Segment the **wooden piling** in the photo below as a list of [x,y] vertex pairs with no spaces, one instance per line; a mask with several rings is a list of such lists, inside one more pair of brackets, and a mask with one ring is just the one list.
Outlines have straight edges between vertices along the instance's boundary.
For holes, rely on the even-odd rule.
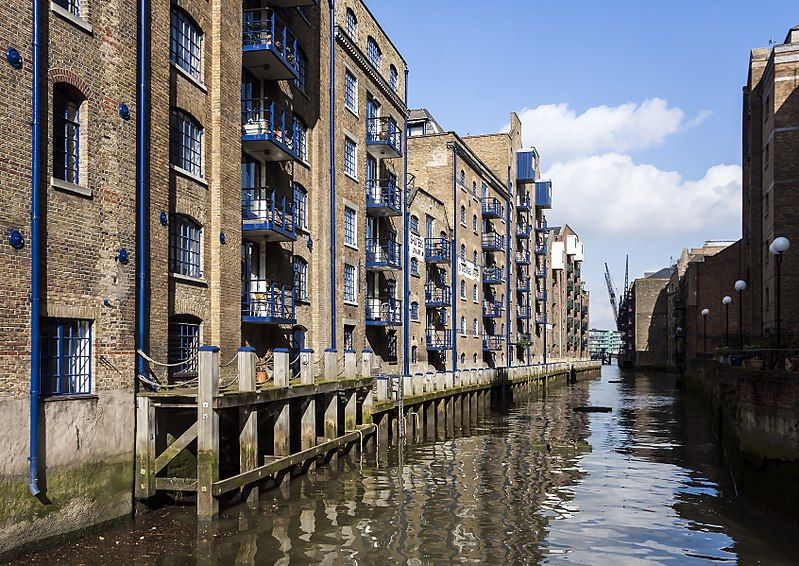
[[[240,446],[240,471],[244,472],[252,470],[258,467],[259,463],[258,436],[258,414],[257,405],[245,405],[239,408],[240,428],[239,442]],[[238,385],[240,391],[256,392],[256,356],[255,349],[250,347],[243,347],[238,350]],[[242,498],[251,504],[258,501],[259,491],[257,486],[245,486],[242,490]]]
[[197,483],[197,514],[199,519],[206,520],[211,519],[218,514],[218,501],[213,494],[213,484],[219,480],[219,416],[213,406],[214,400],[219,394],[219,348],[215,346],[201,346],[198,353],[198,369],[199,373],[198,396]]
[[155,409],[149,397],[138,396],[136,400],[136,413],[137,425],[135,442],[136,446],[136,470],[135,493],[137,499],[146,499],[155,495],[155,474],[153,469],[155,460]]

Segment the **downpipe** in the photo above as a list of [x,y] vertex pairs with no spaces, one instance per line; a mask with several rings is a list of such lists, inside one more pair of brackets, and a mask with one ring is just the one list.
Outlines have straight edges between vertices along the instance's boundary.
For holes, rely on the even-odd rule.
[[[137,273],[136,296],[136,351],[147,351],[147,316],[148,312],[147,289],[149,277],[148,265],[149,251],[149,197],[148,184],[149,162],[149,86],[150,66],[149,47],[150,43],[149,28],[150,5],[149,0],[138,0],[137,59],[137,98],[136,102],[137,154],[136,237],[136,259]],[[137,353],[136,366],[137,375],[147,375],[147,363],[143,356]],[[138,378],[134,387],[138,392]]]
[[335,108],[335,23],[335,0],[328,0],[329,8],[330,43],[329,64],[330,68],[329,103],[330,111],[329,115],[330,129],[329,133],[330,145],[330,239],[331,243],[330,250],[330,290],[331,312],[330,345],[329,350],[336,351],[337,345],[336,333],[337,321],[336,308],[337,310],[336,297],[337,292],[336,285],[336,201],[335,146],[336,125]]

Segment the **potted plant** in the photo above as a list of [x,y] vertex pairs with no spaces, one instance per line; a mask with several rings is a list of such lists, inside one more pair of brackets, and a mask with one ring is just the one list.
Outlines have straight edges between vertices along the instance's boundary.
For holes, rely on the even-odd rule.
[[265,359],[258,358],[256,364],[256,384],[264,384],[268,381],[267,364]]

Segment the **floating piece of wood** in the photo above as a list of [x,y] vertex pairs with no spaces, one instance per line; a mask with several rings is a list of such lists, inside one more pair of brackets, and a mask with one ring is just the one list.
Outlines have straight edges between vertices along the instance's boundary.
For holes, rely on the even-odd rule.
[[589,412],[608,413],[612,411],[612,407],[594,406],[579,406],[577,407],[573,407],[573,411],[578,412]]

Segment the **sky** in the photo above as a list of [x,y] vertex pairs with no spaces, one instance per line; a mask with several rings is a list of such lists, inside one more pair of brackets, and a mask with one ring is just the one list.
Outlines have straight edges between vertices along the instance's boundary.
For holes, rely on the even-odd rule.
[[741,90],[746,81],[750,49],[783,42],[789,28],[799,23],[797,0],[774,0],[752,9],[752,2],[712,0],[497,0],[493,2],[466,0],[365,0],[409,65],[409,107],[427,107],[444,128],[465,135],[499,131],[508,126],[510,112],[517,112],[523,122],[523,145],[536,147],[541,155],[542,177],[553,181],[553,208],[547,215],[550,226],[567,223],[579,234],[586,247],[582,274],[591,293],[590,320],[594,328],[615,328],[604,277],[604,263],[608,263],[616,288],[623,288],[625,257],[629,254],[630,280],[673,263],[685,247],[700,246],[706,240],[737,240],[741,233]]

